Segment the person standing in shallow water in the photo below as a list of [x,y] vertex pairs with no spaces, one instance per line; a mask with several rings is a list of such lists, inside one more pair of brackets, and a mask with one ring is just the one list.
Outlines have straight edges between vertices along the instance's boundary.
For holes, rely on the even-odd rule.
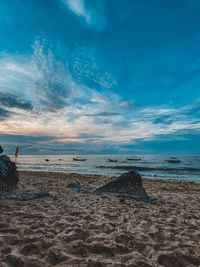
[[3,153],[3,149],[1,145],[0,146],[0,154]]

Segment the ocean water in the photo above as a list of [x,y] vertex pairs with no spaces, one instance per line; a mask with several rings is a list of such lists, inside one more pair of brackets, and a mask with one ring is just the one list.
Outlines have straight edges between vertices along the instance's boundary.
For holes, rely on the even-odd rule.
[[[77,156],[73,155],[19,155],[16,163],[19,170],[46,171],[70,173],[68,172],[81,173],[99,174],[114,175],[118,175],[124,172],[132,169],[136,170],[140,173],[142,177],[154,178],[173,179],[183,179],[187,180],[200,181],[200,156],[179,156],[177,157],[180,162],[172,163],[166,161],[171,158],[167,156],[146,156],[137,155],[139,156],[117,155],[86,155],[82,156],[87,160],[85,161],[74,161],[73,158]],[[115,162],[110,162],[109,159],[117,161]],[[10,156],[13,161],[15,156]],[[128,160],[128,158],[132,158],[132,160]]]

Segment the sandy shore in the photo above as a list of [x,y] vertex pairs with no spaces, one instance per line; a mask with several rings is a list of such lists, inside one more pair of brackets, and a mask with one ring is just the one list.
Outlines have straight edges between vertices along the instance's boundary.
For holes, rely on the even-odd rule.
[[151,180],[143,180],[143,184],[153,203],[146,203],[128,199],[121,203],[115,194],[107,194],[108,198],[86,194],[79,194],[65,187],[68,183],[75,182],[95,188],[113,179],[109,176],[32,172],[20,172],[20,180],[18,192],[27,191],[31,192],[42,189],[48,189],[52,197],[42,198],[30,201],[0,200],[0,207],[1,216],[0,225],[0,266],[26,267],[57,266],[136,266],[144,267],[153,266],[181,267],[187,266],[200,266],[200,184],[192,182],[186,182]]

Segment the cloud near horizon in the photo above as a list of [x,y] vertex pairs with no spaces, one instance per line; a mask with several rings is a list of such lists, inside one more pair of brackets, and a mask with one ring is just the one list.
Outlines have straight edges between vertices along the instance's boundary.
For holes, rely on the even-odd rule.
[[[50,137],[47,146],[52,142],[64,144],[75,143],[93,143],[99,146],[105,144],[111,145],[136,144],[138,140],[148,141],[153,140],[159,135],[166,135],[175,134],[181,130],[195,131],[199,131],[200,127],[200,122],[193,117],[194,113],[199,116],[200,108],[200,99],[189,105],[178,109],[160,106],[151,106],[139,108],[134,105],[134,101],[127,101],[117,94],[110,90],[116,84],[112,78],[104,82],[102,78],[108,76],[101,74],[101,91],[87,86],[76,76],[77,82],[73,77],[68,68],[68,62],[63,63],[56,59],[52,50],[47,47],[47,50],[37,39],[33,47],[33,52],[31,56],[27,58],[13,58],[7,55],[0,60],[0,69],[4,71],[5,76],[1,76],[0,99],[0,103],[2,107],[0,111],[1,120],[0,122],[1,134],[17,136],[39,136]],[[93,67],[95,60],[93,57],[92,63],[88,60],[88,77],[93,78],[97,70],[96,80],[98,88],[99,70],[100,66]],[[3,70],[3,63],[6,67]]]
[[[119,1],[61,0],[44,2],[36,1],[13,1],[12,5],[4,0],[0,4],[0,40],[1,44],[0,55],[0,142],[11,150],[17,144],[21,143],[23,153],[66,153],[80,152],[89,153],[162,153],[169,152],[166,143],[175,142],[179,151],[200,153],[199,149],[194,150],[194,145],[200,134],[200,80],[199,75],[200,63],[199,43],[200,45],[199,31],[200,19],[196,13],[197,1],[192,4],[187,1],[178,1],[162,3],[158,1],[150,5],[145,2],[136,3],[128,0],[125,4]],[[151,145],[157,143],[161,147],[155,146],[155,151]],[[33,14],[38,19],[33,22],[32,18]],[[168,15],[170,11],[170,20]]]

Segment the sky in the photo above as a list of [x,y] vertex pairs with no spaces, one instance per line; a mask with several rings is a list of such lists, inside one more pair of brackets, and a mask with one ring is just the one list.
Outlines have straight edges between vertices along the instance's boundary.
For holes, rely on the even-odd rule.
[[200,155],[200,0],[192,0],[78,0],[0,0],[0,143],[8,154],[13,154],[17,145],[21,154],[147,154]]

